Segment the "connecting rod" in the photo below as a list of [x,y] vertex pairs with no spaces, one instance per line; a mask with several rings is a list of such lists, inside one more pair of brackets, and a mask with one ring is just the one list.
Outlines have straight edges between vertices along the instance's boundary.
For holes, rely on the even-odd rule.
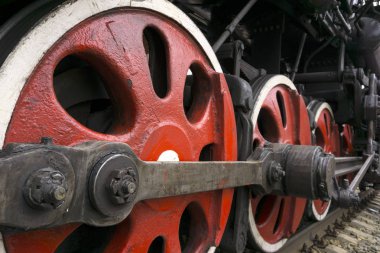
[[[72,147],[54,145],[45,138],[41,144],[8,144],[0,154],[0,227],[9,227],[25,229],[32,229],[56,226],[69,223],[78,222],[96,226],[107,226],[119,223],[129,215],[135,204],[141,201],[245,186],[256,194],[276,194],[326,200],[332,197],[339,201],[344,196],[345,203],[354,197],[353,192],[374,158],[367,159],[349,189],[334,186],[336,161],[333,155],[324,153],[320,147],[284,144],[270,144],[256,149],[247,161],[169,162],[146,162],[139,159],[127,144],[95,141],[85,143]],[[339,174],[345,169],[350,172],[349,168],[358,166],[358,159],[346,159],[343,166],[340,161]]]

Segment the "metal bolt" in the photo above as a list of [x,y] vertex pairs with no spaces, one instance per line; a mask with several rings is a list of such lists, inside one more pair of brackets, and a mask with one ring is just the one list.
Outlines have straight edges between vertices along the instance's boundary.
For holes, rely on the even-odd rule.
[[341,229],[344,229],[344,226],[342,222],[337,220],[335,220],[334,224],[335,228],[343,230]]
[[110,191],[111,200],[117,204],[124,204],[129,202],[133,200],[137,189],[137,185],[136,174],[133,168],[123,168],[121,169],[117,169],[112,172],[111,175],[108,187]]
[[60,186],[57,186],[53,191],[51,195],[52,195],[54,200],[59,201],[63,201],[65,199],[66,195],[66,189]]
[[337,231],[331,227],[329,225],[326,230],[326,234],[333,237],[337,237]]
[[347,222],[351,222],[351,220],[349,216],[345,214],[343,214],[342,219],[342,221]]
[[134,193],[137,187],[135,183],[133,182],[127,181],[123,183],[122,188],[123,193],[127,194],[132,193]]
[[310,251],[306,244],[304,243],[300,251],[302,253],[306,253],[310,252]]
[[328,245],[326,245],[326,241],[322,238],[319,238],[318,234],[316,234],[313,240],[313,245],[319,248],[324,248]]
[[55,209],[62,205],[66,198],[67,188],[67,184],[64,175],[60,172],[56,170],[49,168],[45,168],[36,171],[31,174],[28,179],[25,186],[24,191],[24,196],[27,202],[33,207],[43,208],[48,209]]

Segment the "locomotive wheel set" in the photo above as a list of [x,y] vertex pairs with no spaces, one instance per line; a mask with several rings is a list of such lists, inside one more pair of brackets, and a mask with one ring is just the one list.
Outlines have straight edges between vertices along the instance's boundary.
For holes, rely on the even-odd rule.
[[360,203],[358,192],[380,186],[378,138],[380,108],[378,92],[380,69],[380,16],[377,1],[259,0],[224,1],[212,0],[128,0],[16,1],[0,2],[0,144],[0,252],[14,253],[117,252],[175,253],[180,252],[277,252],[287,241],[309,223],[323,220],[331,209],[349,207]]

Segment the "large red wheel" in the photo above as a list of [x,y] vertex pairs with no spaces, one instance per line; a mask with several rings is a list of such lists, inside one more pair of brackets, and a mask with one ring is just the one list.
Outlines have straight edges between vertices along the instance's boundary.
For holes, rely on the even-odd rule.
[[[332,110],[330,106],[326,103],[321,102],[314,100],[309,103],[308,108],[311,112],[313,125],[312,132],[314,138],[314,144],[322,147],[325,152],[334,154],[335,156],[339,156],[340,152],[339,130],[337,125],[334,119]],[[324,219],[328,213],[331,203],[331,201],[314,200],[309,202],[308,207],[308,214],[309,218],[319,221]]]
[[[122,1],[91,1],[94,5],[89,7],[84,0],[69,3],[61,8],[69,8],[50,16],[50,24],[66,22],[58,19],[65,14],[73,16],[88,10],[77,9],[82,6],[98,11],[107,8],[113,10],[97,13],[75,25],[50,47],[44,55],[24,82],[5,134],[5,143],[16,142],[38,142],[42,136],[51,136],[56,144],[72,145],[91,140],[117,141],[127,143],[141,159],[148,161],[174,159],[186,161],[205,160],[236,160],[236,133],[232,103],[225,80],[214,69],[210,62],[212,60],[188,30],[159,12],[166,9],[180,20],[182,14],[167,2],[152,1],[137,8],[119,8]],[[224,190],[141,202],[137,204],[128,218],[117,226],[106,228],[95,228],[77,224],[46,230],[3,234],[7,253],[36,252],[40,253],[63,252],[172,252],[206,252],[209,248],[219,244],[228,216],[232,200],[233,190]],[[25,39],[19,49],[25,51],[28,46],[32,57],[36,57],[32,40]],[[12,56],[6,63],[3,72],[15,64],[16,58]],[[26,70],[21,67],[8,75],[13,75]],[[41,30],[46,23],[42,22],[34,32]],[[190,21],[181,19],[179,23],[183,24]],[[53,38],[56,31],[51,30]],[[24,59],[27,63],[34,60]]]
[[[254,131],[253,136],[254,146],[262,146],[266,142],[311,145],[311,137],[307,110],[302,97],[298,93],[292,82],[285,76],[278,75],[276,76],[266,76],[257,81],[253,86],[253,93],[255,97],[255,101],[253,113],[251,117]],[[268,252],[275,252],[284,245],[286,241],[297,229],[303,216],[306,200],[293,197],[284,197],[272,195],[266,196],[252,196],[249,207],[249,213],[250,233],[251,237],[250,242],[263,251]]]

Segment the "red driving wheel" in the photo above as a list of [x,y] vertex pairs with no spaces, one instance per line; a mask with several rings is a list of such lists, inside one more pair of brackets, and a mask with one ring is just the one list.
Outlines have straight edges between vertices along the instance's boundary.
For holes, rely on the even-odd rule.
[[[276,75],[278,76],[266,76],[257,81],[253,86],[253,93],[255,97],[255,105],[251,119],[253,124],[254,130],[253,136],[254,146],[262,146],[266,142],[311,145],[311,137],[307,111],[302,97],[298,93],[292,82],[285,76]],[[286,241],[297,229],[303,216],[306,200],[293,197],[284,197],[272,195],[264,196],[253,196],[249,207],[250,211],[249,215],[251,242],[259,249],[266,252],[275,252],[284,245]]]
[[[149,161],[173,159],[167,156],[184,161],[211,160],[235,160],[237,147],[233,108],[228,89],[224,77],[214,71],[199,44],[176,22],[155,12],[136,8],[125,8],[110,11],[92,17],[75,26],[51,47],[40,61],[27,81],[19,97],[6,133],[5,143],[18,142],[38,142],[42,136],[52,137],[55,144],[64,145],[73,145],[91,140],[97,140],[127,143],[141,159]],[[94,228],[79,224],[73,224],[51,229],[25,232],[11,232],[4,234],[5,245],[8,253],[35,252],[41,253],[60,252],[173,252],[204,252],[219,243],[230,211],[233,190],[223,190],[141,202],[136,205],[128,218],[119,225],[106,228]],[[302,142],[306,137],[298,140],[289,137],[289,141]],[[297,200],[289,200],[290,205]]]
[[[319,146],[323,148],[324,152],[331,153],[335,155],[335,156],[339,156],[340,152],[339,129],[334,119],[332,110],[327,103],[316,101],[318,100],[314,100],[309,103],[308,108],[312,113],[314,125],[312,130],[314,138],[314,144]],[[308,216],[313,219],[318,221],[324,219],[328,213],[332,201],[313,200],[310,204],[308,209]]]

